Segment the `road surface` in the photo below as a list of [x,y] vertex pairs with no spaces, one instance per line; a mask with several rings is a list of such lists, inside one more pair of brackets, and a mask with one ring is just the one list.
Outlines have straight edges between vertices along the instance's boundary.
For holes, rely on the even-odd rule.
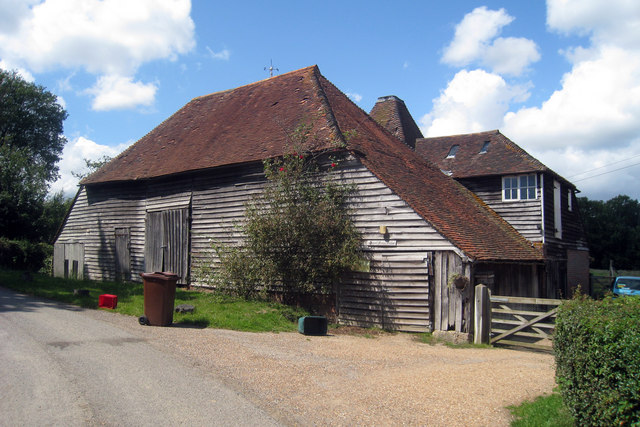
[[143,340],[113,325],[88,316],[83,309],[28,297],[0,288],[0,426],[35,425],[85,426],[89,425],[140,426],[258,425],[262,426],[277,425],[277,421],[239,394],[223,384],[215,375],[150,345]]

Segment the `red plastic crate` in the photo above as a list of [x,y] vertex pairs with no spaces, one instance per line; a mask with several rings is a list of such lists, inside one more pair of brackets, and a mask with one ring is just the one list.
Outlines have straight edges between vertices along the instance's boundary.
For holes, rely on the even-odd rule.
[[117,297],[116,295],[108,294],[104,294],[99,296],[99,307],[104,308],[115,309],[117,306]]

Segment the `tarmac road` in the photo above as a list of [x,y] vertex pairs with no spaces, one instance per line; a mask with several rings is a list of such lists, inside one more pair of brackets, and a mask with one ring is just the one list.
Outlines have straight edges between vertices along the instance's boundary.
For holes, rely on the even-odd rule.
[[88,316],[83,309],[28,297],[0,288],[0,425],[58,425],[62,426],[93,425],[153,426],[202,425],[278,425],[277,421],[239,394],[228,387],[211,372],[190,365],[116,326]]

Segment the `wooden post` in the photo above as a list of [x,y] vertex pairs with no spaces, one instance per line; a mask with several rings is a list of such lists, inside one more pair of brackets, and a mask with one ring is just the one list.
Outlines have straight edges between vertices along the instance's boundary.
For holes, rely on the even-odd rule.
[[475,287],[474,318],[474,344],[490,344],[491,322],[491,294],[489,288],[484,285],[480,284]]

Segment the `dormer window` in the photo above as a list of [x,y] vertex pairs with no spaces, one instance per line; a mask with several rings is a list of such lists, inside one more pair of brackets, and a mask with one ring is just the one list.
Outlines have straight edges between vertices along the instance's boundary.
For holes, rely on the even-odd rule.
[[459,148],[459,145],[453,145],[450,150],[447,156],[446,157],[447,159],[454,158],[455,158],[457,152]]
[[490,143],[490,141],[485,141],[483,144],[482,148],[481,148],[479,153],[482,154],[486,153],[488,150]]

